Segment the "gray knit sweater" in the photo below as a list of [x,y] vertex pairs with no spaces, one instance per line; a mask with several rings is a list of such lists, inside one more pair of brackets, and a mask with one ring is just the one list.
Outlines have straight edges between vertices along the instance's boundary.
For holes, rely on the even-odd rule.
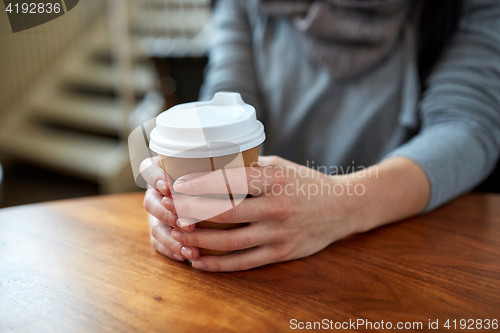
[[255,106],[259,117],[265,125],[267,138],[264,147],[264,154],[275,154],[304,165],[319,167],[332,173],[343,173],[371,165],[391,156],[404,156],[416,162],[426,173],[431,185],[431,198],[426,210],[430,210],[471,189],[489,174],[496,164],[500,149],[500,0],[465,0],[465,6],[458,30],[428,81],[428,88],[421,98],[415,58],[415,38],[412,27],[408,24],[402,41],[390,57],[364,75],[349,82],[334,80],[327,70],[309,58],[289,21],[283,17],[268,17],[258,11],[254,1],[234,0],[219,0],[214,15],[215,31],[206,78],[200,97],[208,100],[216,91],[236,91],[241,93],[245,101]]

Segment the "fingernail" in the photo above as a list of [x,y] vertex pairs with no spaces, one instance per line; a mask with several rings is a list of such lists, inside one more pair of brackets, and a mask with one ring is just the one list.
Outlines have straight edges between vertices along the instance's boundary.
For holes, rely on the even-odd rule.
[[177,254],[173,254],[173,256],[176,260],[183,261],[184,261],[184,258]]
[[187,192],[188,188],[188,182],[182,179],[178,179],[174,182],[173,186],[174,190],[178,192]]
[[189,227],[189,225],[193,224],[193,220],[189,218],[181,217],[179,217],[176,222],[177,226],[182,229],[185,229]]
[[198,269],[204,269],[206,268],[206,264],[202,261],[200,261],[196,260],[192,262],[192,267]]
[[181,253],[184,257],[188,258],[192,258],[192,250],[190,248],[186,247],[182,247],[181,249]]
[[175,207],[174,204],[173,199],[170,197],[166,196],[162,199],[162,203],[165,208],[170,211],[173,211]]
[[182,238],[182,233],[176,230],[173,230],[171,233],[172,238],[173,238],[178,241]]
[[161,192],[166,193],[167,189],[167,183],[163,180],[158,180],[156,184],[156,188],[161,191]]

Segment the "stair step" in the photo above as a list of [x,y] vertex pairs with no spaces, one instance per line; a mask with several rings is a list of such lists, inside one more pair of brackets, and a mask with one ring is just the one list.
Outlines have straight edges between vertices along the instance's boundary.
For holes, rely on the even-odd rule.
[[116,140],[77,133],[73,133],[55,130],[32,124],[23,123],[13,128],[0,132],[0,149],[4,152],[22,159],[39,163],[43,165],[66,171],[93,180],[97,180],[101,177],[105,177],[109,171],[109,167],[120,148],[121,143]]
[[149,38],[144,40],[144,49],[150,54],[155,57],[197,57],[206,56],[209,46],[207,39],[197,38],[188,39],[186,38]]
[[210,20],[211,12],[205,8],[192,8],[194,9],[178,10],[173,10],[169,9],[149,11],[142,11],[134,13],[132,21],[132,31],[139,34],[150,35],[170,36],[175,37],[185,35],[192,36],[199,32]]
[[152,8],[171,7],[211,7],[211,0],[150,0],[148,1],[141,1],[131,2],[131,9],[136,9],[140,7]]
[[[95,45],[90,52],[88,52],[87,58],[91,61],[98,61],[102,63],[108,64],[113,63],[113,57],[111,53],[111,49],[109,45]],[[131,44],[131,55],[132,59],[135,64],[149,63],[147,56],[142,49],[140,40],[132,39]]]
[[37,96],[29,107],[33,116],[42,121],[44,120],[54,122],[60,125],[65,125],[77,128],[92,130],[114,135],[121,133],[125,127],[125,114],[122,109],[120,104],[113,98],[95,97],[91,98],[87,95],[81,95],[69,93],[63,91],[55,90],[53,93]]
[[[85,62],[72,67],[67,70],[63,79],[63,86],[65,82],[74,85],[83,86],[98,90],[115,91],[119,86],[120,82],[120,78],[115,67],[100,63]],[[137,93],[144,94],[155,86],[155,78],[152,69],[142,65],[138,65],[134,67],[133,78],[133,83],[134,89]]]

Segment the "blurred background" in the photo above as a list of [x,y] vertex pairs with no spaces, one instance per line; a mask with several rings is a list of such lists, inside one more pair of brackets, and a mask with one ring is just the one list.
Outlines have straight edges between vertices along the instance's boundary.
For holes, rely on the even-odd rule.
[[211,30],[210,24],[211,0],[85,0],[57,19],[24,31],[13,33],[3,4],[0,20],[0,207],[82,196],[140,190],[135,184],[128,155],[127,138],[131,130],[175,104],[197,100],[207,58],[207,51]]
[[[130,131],[173,105],[197,100],[207,58],[207,51],[212,31],[210,23],[212,0],[84,0],[72,9],[54,20],[30,29],[13,33],[3,3],[0,18],[0,208],[37,202],[92,195],[141,190],[134,181],[128,155],[127,138]],[[476,190],[495,192],[500,191],[500,174],[498,170],[479,186]]]

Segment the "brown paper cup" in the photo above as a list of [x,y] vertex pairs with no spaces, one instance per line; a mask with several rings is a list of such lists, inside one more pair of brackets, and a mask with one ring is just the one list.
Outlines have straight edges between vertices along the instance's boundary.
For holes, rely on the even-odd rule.
[[[231,155],[209,158],[183,158],[160,155],[161,166],[174,182],[180,177],[191,173],[213,171],[224,167],[227,168],[244,167],[238,163],[234,163],[238,154],[229,154]],[[219,229],[227,230],[245,226],[249,223],[218,223],[207,221],[201,221],[196,224],[196,228]],[[259,147],[258,146],[242,152],[242,155],[245,167],[249,167],[254,163],[258,163]],[[219,251],[200,248],[199,251],[200,255],[227,255],[236,251]]]

